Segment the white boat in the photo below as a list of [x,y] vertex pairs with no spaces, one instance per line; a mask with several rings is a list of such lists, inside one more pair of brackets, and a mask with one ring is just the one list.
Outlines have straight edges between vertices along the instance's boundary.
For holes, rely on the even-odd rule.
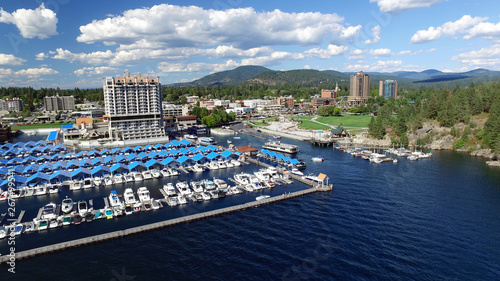
[[155,177],[156,179],[161,177],[161,175],[160,171],[159,171],[155,169],[154,169],[150,171],[152,172],[151,173],[154,179]]
[[189,141],[196,142],[198,139],[199,138],[195,135],[186,134],[185,136],[184,134],[184,139],[188,140]]
[[126,188],[123,195],[125,204],[128,204],[132,206],[137,203],[137,201],[136,199],[133,191],[132,188]]
[[106,176],[104,179],[104,183],[106,186],[110,186],[114,184],[113,179],[111,176]]
[[204,192],[201,192],[202,199],[205,201],[206,201],[211,199],[211,196]]
[[413,161],[418,160],[418,157],[414,155],[409,155],[407,158],[408,160]]
[[191,166],[191,170],[194,172],[203,172],[204,170],[201,165],[198,164],[194,164],[196,165]]
[[225,164],[227,168],[233,168],[235,165],[231,162],[233,161],[225,161]]
[[151,205],[153,210],[158,210],[160,208],[160,204],[159,201],[155,200],[151,200]]
[[228,188],[228,186],[226,182],[224,180],[220,179],[214,179],[214,181],[213,181],[216,187],[220,190],[224,190]]
[[84,217],[88,210],[87,203],[87,202],[83,200],[79,200],[77,206],[78,214],[82,217]]
[[245,184],[247,185],[243,185],[243,187],[246,191],[251,192],[255,191],[255,190],[252,185],[253,184]]
[[56,204],[51,202],[45,205],[42,210],[41,218],[44,219],[48,220],[53,219],[57,217],[56,210]]
[[57,219],[53,219],[49,221],[49,225],[48,228],[55,228],[59,226],[59,223]]
[[163,169],[159,172],[161,173],[163,177],[167,177],[170,176],[170,173],[168,169]]
[[133,182],[134,180],[134,179],[130,174],[126,174],[122,177],[124,177],[124,181],[127,182]]
[[272,177],[270,173],[269,173],[267,169],[262,169],[260,170],[254,173],[254,174],[259,180],[263,181],[267,181],[272,179]]
[[235,167],[237,167],[241,165],[241,162],[237,160],[233,159],[230,161]]
[[207,179],[206,178],[203,182],[204,187],[205,191],[211,191],[216,189],[216,185],[215,185],[214,181]]
[[178,196],[176,197],[178,202],[180,205],[187,204],[187,201],[185,197],[183,196]]
[[433,153],[425,153],[421,151],[416,151],[411,154],[413,155],[419,159],[430,158],[431,158],[432,154]]
[[228,144],[232,144],[232,142],[229,138],[227,141]]
[[199,136],[198,141],[200,144],[209,145],[214,145],[218,143],[214,140],[214,138],[212,137],[200,137]]
[[43,195],[47,194],[47,186],[44,184],[40,184],[36,186],[34,195]]
[[134,180],[135,182],[142,181],[143,179],[142,173],[138,172],[135,172],[133,175]]
[[143,171],[142,174],[144,180],[148,180],[153,178],[152,173],[149,171]]
[[87,178],[83,180],[83,187],[84,189],[91,188],[93,185],[92,179],[88,178]]
[[171,169],[170,167],[169,172],[171,176],[175,176],[179,175],[179,173],[176,169],[172,168]]
[[178,202],[176,198],[174,197],[170,197],[168,198],[167,199],[167,203],[170,207],[174,207],[178,205]]
[[211,170],[217,170],[219,169],[219,165],[218,165],[217,161],[212,161],[208,163],[208,168]]
[[245,185],[250,184],[250,176],[252,175],[245,173],[239,173],[234,175],[234,179],[238,184]]
[[63,213],[67,214],[73,211],[74,203],[72,199],[66,196],[66,198],[62,200],[61,209]]
[[59,185],[53,184],[49,184],[47,185],[48,191],[49,194],[54,194],[59,192]]
[[94,177],[93,180],[94,185],[97,187],[101,186],[103,182],[103,179],[100,177]]
[[114,176],[113,180],[115,184],[119,184],[124,183],[124,179],[122,175],[117,174],[117,175]]
[[145,203],[143,202],[147,202],[151,200],[150,195],[150,194],[149,190],[145,187],[140,187],[137,191],[138,198],[140,202]]
[[221,159],[217,161],[217,166],[218,164],[219,169],[223,169],[228,167],[227,166],[223,160]]
[[238,188],[235,186],[231,186],[233,187],[229,187],[231,188],[229,189],[231,193],[231,194],[235,195],[233,194],[239,194],[243,192]]
[[192,194],[192,192],[189,188],[188,184],[184,181],[181,181],[176,183],[176,187],[179,192],[181,196],[188,196]]
[[118,195],[116,190],[111,190],[109,197],[108,196],[110,206],[113,207],[122,207],[122,203]]
[[63,226],[70,225],[71,223],[71,216],[69,215],[65,216],[63,216],[62,219],[62,224]]
[[203,185],[201,181],[191,181],[190,184],[193,191],[193,192],[198,193],[203,192]]
[[0,239],[2,239],[6,237],[7,235],[7,231],[4,226],[0,226]]
[[263,200],[271,197],[268,195],[262,195],[257,197],[256,198],[257,201]]
[[165,193],[168,197],[174,196],[178,193],[176,193],[174,185],[172,183],[168,183],[165,185],[163,185],[163,189]]
[[324,161],[324,158],[320,156],[315,156],[317,157],[313,157],[312,156],[311,161],[316,162],[320,162]]
[[291,174],[296,174],[294,175],[302,176],[304,175],[301,171],[296,168],[292,168],[290,171]]

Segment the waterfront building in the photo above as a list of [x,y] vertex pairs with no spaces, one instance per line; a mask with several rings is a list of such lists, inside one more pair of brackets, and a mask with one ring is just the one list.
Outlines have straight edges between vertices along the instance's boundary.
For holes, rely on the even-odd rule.
[[72,96],[59,96],[57,93],[56,96],[46,97],[44,97],[44,103],[45,111],[59,111],[74,110],[75,108],[75,104],[74,97]]
[[382,96],[387,99],[388,98],[397,98],[398,92],[398,84],[396,80],[386,80],[384,81],[380,81],[379,90],[379,95]]
[[145,77],[140,73],[135,76],[128,73],[121,77],[106,77],[103,84],[105,111],[106,117],[109,117],[109,133],[112,138],[125,140],[157,138],[166,136],[163,124],[161,84],[158,76],[155,78]]
[[188,115],[188,111],[189,111],[187,106],[173,104],[173,103],[166,102],[162,102],[162,106],[163,116],[164,118],[169,117],[185,116]]
[[369,75],[363,73],[363,71],[361,71],[356,74],[350,76],[350,94],[348,97],[348,102],[351,106],[358,105],[362,103],[366,103],[370,95],[370,80]]

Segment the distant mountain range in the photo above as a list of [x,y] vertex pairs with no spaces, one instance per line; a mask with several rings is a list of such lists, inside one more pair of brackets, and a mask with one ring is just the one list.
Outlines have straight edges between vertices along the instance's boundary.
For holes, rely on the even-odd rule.
[[[177,83],[171,85],[181,87],[231,85],[236,85],[244,83],[253,84],[263,84],[272,86],[281,85],[298,85],[306,87],[315,87],[337,83],[341,84],[345,84],[349,83],[349,76],[355,72],[341,72],[330,70],[322,71],[306,69],[299,70],[279,71],[274,71],[264,67],[258,66],[242,66],[234,69],[211,74],[191,82],[185,83]],[[466,72],[456,73],[449,73],[433,69],[429,69],[421,72],[409,71],[401,71],[388,73],[376,72],[364,72],[369,75],[372,84],[378,84],[378,81],[390,79],[397,80],[399,85],[403,87],[412,87],[424,85],[433,86],[441,86],[445,84],[458,85],[464,86],[472,83],[496,81],[500,80],[500,71],[493,71],[485,69],[478,69]]]

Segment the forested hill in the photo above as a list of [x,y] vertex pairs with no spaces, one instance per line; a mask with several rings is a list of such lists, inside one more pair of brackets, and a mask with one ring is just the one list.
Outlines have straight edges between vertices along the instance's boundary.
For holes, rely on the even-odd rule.
[[[319,87],[326,85],[338,83],[344,85],[349,84],[349,77],[356,72],[345,73],[331,70],[321,71],[309,69],[281,71],[275,71],[259,66],[242,66],[235,69],[214,73],[189,83],[180,83],[169,85],[179,87],[203,87],[220,86],[237,85],[245,83],[250,84],[260,84],[270,86],[277,86],[284,85],[308,87]],[[378,72],[364,72],[370,76],[371,85],[376,88],[380,80],[386,80],[388,79],[397,80],[401,88],[417,88],[421,86],[441,87],[446,86],[450,87],[459,86],[466,86],[472,83],[478,83],[500,81],[500,71],[493,71],[485,69],[478,69],[466,72],[458,73],[450,73],[432,69],[419,72],[411,71],[401,71],[388,73]]]

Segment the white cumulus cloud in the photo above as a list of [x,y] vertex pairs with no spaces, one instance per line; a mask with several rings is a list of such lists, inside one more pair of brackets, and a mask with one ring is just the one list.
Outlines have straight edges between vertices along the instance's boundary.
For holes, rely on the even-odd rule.
[[87,75],[87,76],[96,75],[100,75],[105,73],[116,72],[117,70],[116,68],[104,66],[100,66],[102,67],[86,67],[79,69],[75,70],[74,73],[75,74],[78,76]]
[[15,55],[9,54],[4,54],[0,53],[0,65],[22,65],[26,60],[13,56]]
[[454,22],[447,22],[442,25],[438,27],[430,27],[426,30],[420,30],[415,33],[410,40],[410,43],[425,43],[431,41],[437,40],[444,35],[452,36],[458,33],[466,33],[469,28],[474,26],[486,20],[488,18],[480,17],[472,17],[469,15],[464,15],[462,18]]
[[451,58],[457,61],[464,65],[471,67],[469,68],[486,67],[500,67],[500,44],[496,44],[491,46],[486,47],[476,50],[460,54]]
[[45,8],[43,2],[39,7],[34,10],[28,9],[19,9],[11,13],[9,13],[0,8],[0,23],[14,24],[19,30],[22,37],[30,39],[36,37],[40,39],[44,39],[57,34],[57,24],[58,20],[55,12],[49,9]]
[[251,8],[241,8],[221,10],[204,9],[200,7],[192,6],[185,7],[165,4],[150,7],[124,11],[123,15],[111,16],[103,20],[95,20],[88,24],[80,27],[80,34],[76,40],[85,43],[101,42],[109,45],[120,44],[120,49],[129,46],[181,47],[232,45],[237,48],[248,49],[263,46],[296,44],[302,46],[320,44],[325,40],[352,35],[352,27],[345,28],[342,24],[343,18],[335,14],[323,14],[318,12],[298,13],[289,13],[278,10],[267,12],[258,12]]
[[418,8],[427,7],[427,8],[437,3],[443,2],[445,0],[370,0],[370,4],[376,2],[382,12],[393,13],[398,13],[407,10]]
[[370,39],[362,41],[363,44],[374,44],[379,42],[381,38],[380,35],[381,31],[381,27],[378,25],[372,28],[371,29],[373,35],[373,39]]
[[464,39],[470,39],[478,37],[490,40],[496,41],[500,41],[500,23],[496,23],[496,24],[488,22],[481,22],[470,29],[467,35],[464,36]]
[[20,76],[26,76],[30,78],[42,76],[40,75],[47,75],[58,74],[59,72],[53,69],[49,68],[30,68],[28,69],[20,70],[15,72],[14,74]]

